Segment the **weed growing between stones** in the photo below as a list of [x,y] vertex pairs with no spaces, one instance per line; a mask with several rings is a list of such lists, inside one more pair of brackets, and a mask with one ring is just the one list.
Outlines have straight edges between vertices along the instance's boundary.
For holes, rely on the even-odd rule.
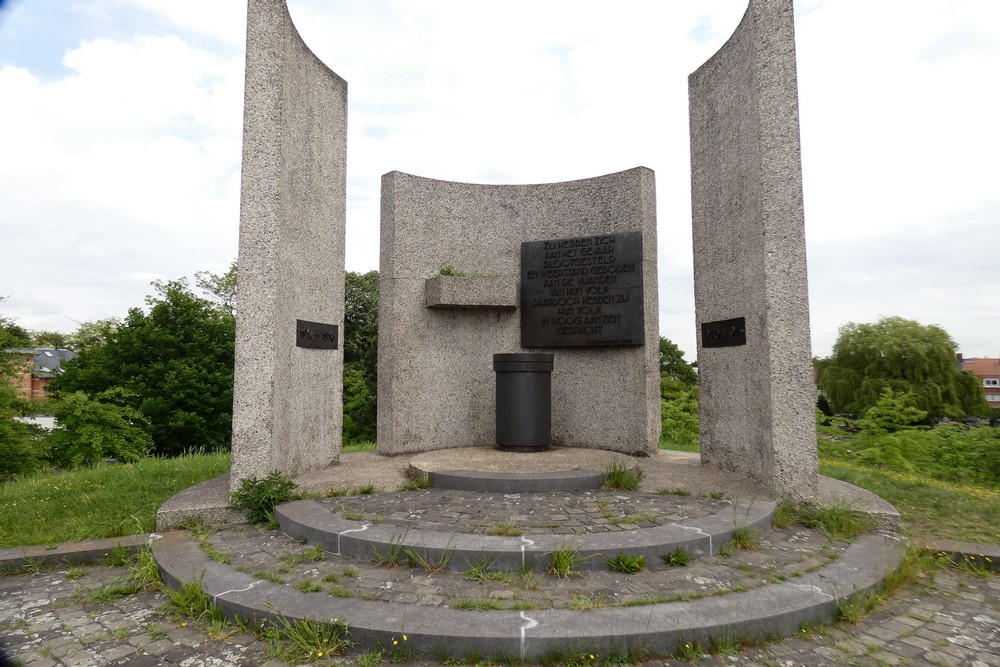
[[298,497],[295,492],[296,484],[283,473],[274,471],[262,479],[250,478],[241,480],[239,489],[230,492],[230,507],[235,510],[244,512],[249,522],[256,524],[265,524],[272,526],[276,524],[274,517],[274,509],[277,504],[293,500]]
[[128,560],[129,569],[124,575],[104,587],[88,590],[86,594],[87,598],[96,603],[109,604],[123,597],[147,590],[156,590],[161,587],[158,568],[151,551],[148,547],[144,547]]
[[419,567],[430,573],[438,572],[445,570],[453,554],[453,549],[449,546],[447,546],[439,559],[435,560],[429,558],[426,549],[419,550],[412,548],[404,548],[404,553],[407,559],[407,563],[409,567]]
[[129,565],[132,557],[127,549],[121,545],[117,545],[103,555],[103,557],[105,564],[111,567],[121,567]]
[[253,572],[252,575],[254,578],[272,582],[273,583],[282,584],[286,582],[282,577],[275,573],[266,570]]
[[314,545],[305,549],[302,554],[304,558],[316,562],[325,560],[326,556],[326,552],[323,548]]
[[338,619],[331,622],[324,622],[308,619],[291,622],[283,614],[276,614],[274,623],[260,629],[257,634],[271,645],[270,656],[294,663],[309,661],[340,654],[352,645],[348,639],[349,629],[346,622]]
[[616,457],[605,471],[603,475],[602,490],[617,490],[638,491],[641,475],[641,469],[629,467],[626,460]]
[[375,545],[371,545],[375,556],[375,562],[380,565],[391,568],[399,566],[401,556],[403,553],[403,543],[406,536],[406,532],[401,535],[393,535],[389,540],[384,553],[379,551]]
[[550,554],[551,561],[547,573],[553,576],[558,576],[562,578],[568,578],[575,575],[580,576],[579,570],[590,558],[581,556],[579,549],[565,541],[560,548]]
[[662,559],[667,566],[674,567],[682,567],[687,565],[694,560],[694,556],[689,551],[683,547],[678,547],[670,552],[661,555]]
[[453,608],[461,610],[487,611],[490,610],[501,610],[505,607],[497,600],[486,598],[480,598],[476,600],[464,599],[455,600]]
[[741,649],[740,643],[733,637],[725,636],[727,637],[719,637],[712,639],[711,646],[711,652],[716,655],[725,656],[734,656],[739,654]]
[[656,491],[657,494],[664,495],[669,495],[690,496],[691,492],[688,490],[680,488],[661,488]]
[[496,524],[487,530],[485,534],[492,536],[520,536],[525,534],[525,531],[518,528],[513,524],[508,522],[502,522]]
[[613,571],[629,574],[633,574],[642,570],[646,565],[646,560],[644,556],[640,555],[632,555],[622,552],[612,558],[604,561]]
[[857,537],[871,529],[876,521],[872,516],[853,509],[842,503],[822,507],[814,503],[803,502],[783,501],[776,507],[772,520],[773,527],[782,528],[795,524],[819,530],[832,539],[844,542],[853,542]]
[[300,592],[307,593],[320,592],[324,590],[321,584],[314,581],[306,579],[307,580],[302,580],[295,586]]
[[836,620],[846,622],[854,625],[858,624],[863,617],[884,601],[884,596],[874,593],[864,593],[862,594],[838,598],[837,603]]
[[429,476],[423,474],[412,468],[408,468],[406,472],[408,480],[398,487],[398,491],[415,491],[430,488],[431,485]]
[[692,661],[699,660],[707,656],[704,650],[697,642],[685,642],[682,638],[678,643],[674,656],[680,659]]
[[606,606],[606,596],[598,594],[579,594],[571,597],[567,605],[569,609],[584,611],[586,610],[602,608]]

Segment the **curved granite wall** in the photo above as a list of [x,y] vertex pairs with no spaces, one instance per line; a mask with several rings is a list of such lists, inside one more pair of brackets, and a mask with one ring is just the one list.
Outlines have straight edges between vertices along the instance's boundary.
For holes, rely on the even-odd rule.
[[[655,452],[660,431],[655,193],[654,174],[644,167],[589,179],[540,185],[477,185],[436,180],[395,172],[384,175],[382,185],[379,339],[378,448],[384,454],[495,444],[495,379],[492,354],[537,351],[554,353],[552,439],[557,445],[608,449],[634,454]],[[526,349],[521,347],[519,304],[520,252],[521,242],[642,231],[644,345],[631,347]],[[443,264],[487,277],[440,277]]]
[[236,486],[241,478],[262,477],[275,469],[291,475],[332,465],[340,452],[342,420],[342,342],[337,349],[313,349],[296,346],[296,320],[336,325],[343,331],[347,84],[319,60],[302,41],[291,20],[284,0],[250,0],[248,7],[246,75],[239,257],[239,300],[237,324],[231,485]]
[[[689,78],[695,292],[700,382],[701,457],[705,464],[745,473],[782,496],[806,497],[816,493],[817,473],[814,406],[815,394],[811,362],[793,15],[792,0],[752,0],[738,28],[726,44]],[[722,347],[705,347],[702,325],[744,317],[746,344]]]

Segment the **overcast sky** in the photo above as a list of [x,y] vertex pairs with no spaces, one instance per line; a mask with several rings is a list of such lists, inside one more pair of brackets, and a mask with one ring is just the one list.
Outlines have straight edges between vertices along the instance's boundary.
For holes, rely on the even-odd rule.
[[[305,40],[323,61],[349,82],[347,268],[358,272],[378,268],[379,177],[392,169],[445,180],[484,183],[563,182],[646,165],[657,174],[661,332],[695,357],[686,77],[725,42],[745,11],[746,0],[511,0],[492,2],[417,0],[288,0],[292,16]],[[0,296],[0,312],[26,328],[71,331],[82,321],[123,315],[151,292],[150,281],[224,270],[237,254],[245,12],[244,0],[0,0]],[[1000,356],[1000,3],[995,0],[798,0],[795,9],[813,355],[827,357],[842,325],[896,315],[946,328],[966,356]]]

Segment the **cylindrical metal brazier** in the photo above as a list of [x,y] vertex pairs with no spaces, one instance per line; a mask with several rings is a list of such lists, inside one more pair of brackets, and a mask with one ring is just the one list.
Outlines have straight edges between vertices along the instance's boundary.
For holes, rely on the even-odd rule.
[[496,377],[496,443],[501,450],[516,452],[534,452],[547,450],[551,444],[551,378],[554,354],[540,353],[517,353],[513,354],[495,354],[493,358]]

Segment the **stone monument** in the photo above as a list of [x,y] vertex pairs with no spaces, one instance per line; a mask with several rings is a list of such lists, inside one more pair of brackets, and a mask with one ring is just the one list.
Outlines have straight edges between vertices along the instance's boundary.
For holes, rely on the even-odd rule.
[[347,83],[318,60],[298,35],[283,0],[249,0],[248,13],[240,235],[238,266],[239,302],[237,318],[231,485],[234,489],[242,478],[262,477],[275,470],[293,475],[330,466],[337,461],[341,445],[343,346]]
[[700,388],[701,457],[703,464],[746,474],[781,497],[813,497],[817,487],[814,396],[810,340],[792,0],[752,0],[738,28],[725,45],[689,78],[695,290]]
[[494,353],[552,352],[552,444],[644,455],[656,452],[660,432],[655,190],[653,172],[642,167],[584,180],[538,185],[484,185],[447,182],[392,171],[382,178],[378,377],[378,451],[390,455],[458,447],[491,446],[496,443]]

